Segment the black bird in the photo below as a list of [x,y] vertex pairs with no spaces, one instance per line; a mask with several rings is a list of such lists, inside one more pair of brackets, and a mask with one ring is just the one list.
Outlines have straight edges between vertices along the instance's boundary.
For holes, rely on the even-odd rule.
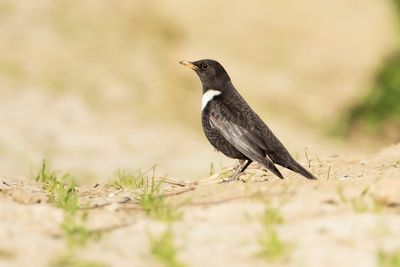
[[203,87],[202,108],[202,125],[206,136],[210,143],[219,151],[231,158],[239,159],[239,165],[229,181],[236,180],[253,161],[261,164],[276,175],[283,179],[282,173],[275,167],[274,163],[289,169],[300,174],[309,179],[316,179],[312,174],[295,161],[284,146],[255,112],[251,108],[234,87],[228,74],[220,63],[216,61],[208,59],[194,61],[196,62],[182,61],[180,63],[194,70],[200,78]]

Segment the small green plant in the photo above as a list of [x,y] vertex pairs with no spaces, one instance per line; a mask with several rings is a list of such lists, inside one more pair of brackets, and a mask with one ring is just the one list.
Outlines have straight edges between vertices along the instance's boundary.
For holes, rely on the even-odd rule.
[[67,242],[69,246],[83,245],[90,239],[95,239],[99,238],[99,232],[94,232],[86,228],[83,223],[86,219],[87,215],[86,213],[81,213],[79,218],[77,215],[80,205],[79,204],[79,197],[76,191],[74,179],[67,174],[60,179],[55,171],[49,171],[44,160],[39,173],[36,177],[36,181],[42,183],[48,195],[49,201],[53,203],[64,211],[64,219],[61,225],[61,227],[66,237]]
[[363,189],[360,194],[353,197],[349,198],[344,194],[344,190],[342,186],[343,185],[338,184],[335,189],[336,189],[336,192],[339,197],[340,201],[344,203],[350,203],[353,210],[354,211],[359,213],[368,212],[380,212],[383,208],[382,203],[381,205],[373,195],[369,194],[369,191],[371,187],[370,185]]
[[76,258],[73,254],[72,254],[67,253],[60,256],[51,262],[50,265],[52,267],[105,267],[106,265],[102,263],[93,261],[89,261]]
[[4,249],[0,248],[0,259],[9,259],[13,257],[15,255],[12,252]]
[[173,234],[170,228],[166,230],[160,236],[156,238],[154,237],[150,237],[151,254],[161,263],[166,267],[185,267],[186,265],[177,259],[177,252],[173,242]]
[[288,252],[287,246],[279,237],[275,227],[268,227],[263,230],[262,236],[261,234],[259,241],[259,242],[261,249],[259,253],[259,255],[266,259],[270,261],[274,261],[279,260],[283,258],[287,255],[287,250]]
[[105,266],[98,263],[84,261],[79,259],[74,256],[74,249],[78,246],[83,246],[90,240],[98,240],[100,237],[100,232],[89,230],[84,224],[84,222],[87,218],[87,213],[83,212],[79,212],[79,197],[76,188],[75,182],[73,178],[67,174],[59,178],[56,172],[48,170],[45,160],[43,162],[38,175],[34,178],[38,182],[42,184],[48,196],[48,201],[64,211],[64,218],[61,224],[61,228],[67,243],[67,253],[54,261],[51,266],[60,267],[66,266],[71,267],[90,267]]
[[100,239],[100,232],[91,230],[89,230],[81,221],[85,219],[79,219],[70,214],[65,214],[64,220],[61,225],[61,227],[65,235],[66,240],[68,247],[73,248],[79,246],[83,246],[90,240],[96,240]]
[[209,176],[212,176],[215,172],[214,164],[212,161],[210,164]]
[[50,171],[47,169],[47,165],[45,160],[43,160],[42,163],[41,167],[38,174],[35,178],[36,182],[38,182],[42,183],[45,187],[46,189],[50,187],[50,185],[54,184],[54,183],[57,179],[57,173],[53,171]]
[[379,267],[400,267],[400,250],[392,252],[386,252],[382,250],[379,250],[377,254],[378,263]]
[[277,230],[277,225],[282,224],[284,220],[279,210],[275,208],[267,207],[264,212],[261,218],[262,227],[262,231],[258,239],[260,248],[258,255],[264,258],[269,261],[275,261],[285,259],[288,254],[289,250],[288,244],[282,241],[279,236]]
[[348,200],[344,192],[343,186],[341,184],[337,184],[339,185],[336,185],[335,190],[339,198],[342,203],[347,203]]
[[369,205],[367,201],[363,197],[359,196],[351,199],[351,204],[354,211],[360,213],[368,212],[369,210]]
[[305,148],[305,156],[308,164],[308,168],[311,168],[311,161],[308,156],[308,150],[309,149]]
[[264,212],[261,219],[262,219],[262,223],[266,225],[273,225],[282,224],[284,221],[283,217],[280,212],[279,209],[270,207],[267,207]]
[[161,182],[155,182],[154,175],[150,179],[146,179],[146,183],[141,192],[138,198],[138,203],[149,216],[156,219],[170,222],[181,218],[181,213],[175,208],[173,208],[167,204],[165,200],[165,196],[161,192]]
[[43,185],[48,197],[48,201],[55,203],[59,207],[68,213],[75,214],[79,208],[78,197],[75,188],[75,183],[74,179],[67,174],[59,178],[56,172],[48,170],[44,160],[38,175],[36,176],[35,180]]
[[116,176],[116,178],[112,181],[112,185],[113,185],[119,189],[136,189],[143,188],[145,182],[145,178],[144,173],[143,173],[139,170],[134,174],[130,174],[129,172],[119,170],[121,171],[117,171]]
[[57,205],[66,212],[70,214],[75,214],[79,208],[79,202],[78,195],[75,188],[75,183],[73,179],[72,179],[68,182],[66,182],[65,175],[63,180],[56,189],[55,194],[56,198],[55,199]]
[[181,215],[178,211],[167,204],[165,197],[162,192],[162,182],[155,180],[155,168],[153,167],[153,171],[150,177],[145,174],[149,171],[143,172],[139,170],[135,174],[131,174],[125,171],[118,171],[115,178],[111,183],[118,188],[123,189],[135,189],[134,195],[136,196],[137,202],[147,215],[155,219],[170,222],[175,220],[180,219]]
[[363,189],[359,195],[351,199],[351,203],[354,211],[359,212],[378,212],[382,211],[383,207],[371,193],[370,195],[370,190],[373,184],[375,184],[379,179],[378,177],[372,184],[367,186]]
[[364,212],[380,212],[383,208],[382,206],[373,196],[369,195],[361,195],[351,199],[351,201],[352,207],[355,212],[363,213]]

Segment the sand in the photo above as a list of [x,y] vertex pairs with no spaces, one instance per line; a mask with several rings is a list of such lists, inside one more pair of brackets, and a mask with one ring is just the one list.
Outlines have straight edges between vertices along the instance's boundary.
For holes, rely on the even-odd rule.
[[[400,145],[393,145],[376,154],[363,156],[341,155],[320,155],[318,160],[314,157],[308,158],[312,171],[320,178],[316,181],[311,181],[288,171],[283,171],[286,178],[281,180],[268,173],[263,175],[259,172],[244,177],[248,181],[218,184],[218,178],[200,179],[200,184],[183,187],[169,185],[165,188],[169,205],[181,205],[182,218],[171,225],[178,258],[189,266],[273,266],[377,266],[377,255],[380,250],[389,251],[399,249],[400,223]],[[148,217],[135,203],[135,192],[116,188],[108,184],[103,183],[95,186],[78,187],[81,204],[90,207],[86,224],[88,228],[102,231],[101,238],[77,249],[79,256],[86,259],[99,261],[108,266],[160,266],[150,252],[149,235],[156,236],[162,233],[168,224]],[[0,225],[0,250],[4,255],[0,257],[0,266],[45,266],[65,250],[65,241],[59,226],[63,217],[62,211],[47,201],[46,194],[40,184],[28,179],[11,179],[3,178],[0,187],[1,212]],[[276,227],[280,238],[290,249],[284,260],[271,262],[256,255],[260,248],[258,237],[263,228],[259,218],[267,207],[278,209],[285,221]],[[170,193],[184,192],[175,196]]]

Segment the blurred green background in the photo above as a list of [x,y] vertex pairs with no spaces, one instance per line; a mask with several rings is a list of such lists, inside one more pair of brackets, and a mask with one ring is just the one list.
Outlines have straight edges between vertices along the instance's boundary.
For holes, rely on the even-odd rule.
[[[340,118],[338,124],[333,127],[333,132],[340,136],[350,138],[365,133],[378,139],[385,141],[393,140],[398,142],[400,139],[400,48],[397,42],[396,49],[388,56],[374,75],[372,85],[369,91],[363,97],[342,113],[342,118]],[[400,0],[393,0],[397,15],[397,25],[400,22]],[[399,24],[397,26],[397,39],[399,35]]]
[[[0,124],[0,175],[13,176],[28,175],[44,157],[57,168],[71,172],[83,181],[106,179],[118,169],[148,168],[157,163],[160,173],[190,179],[208,174],[210,162],[223,166],[234,162],[214,152],[202,133],[200,122],[201,85],[196,75],[178,64],[179,60],[216,59],[223,64],[240,92],[296,156],[302,158],[305,146],[317,153],[339,153],[345,151],[372,150],[399,140],[399,74],[397,1],[354,0],[322,1],[255,1],[234,4],[230,1],[84,1],[69,0],[17,1],[0,0]],[[334,132],[340,138],[333,138],[328,132]]]

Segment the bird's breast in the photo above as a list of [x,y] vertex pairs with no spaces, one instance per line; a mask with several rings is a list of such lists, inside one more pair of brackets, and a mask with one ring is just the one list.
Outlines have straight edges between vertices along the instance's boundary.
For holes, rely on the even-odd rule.
[[202,110],[206,109],[205,108],[209,103],[211,101],[217,96],[221,94],[221,91],[212,89],[209,89],[203,94],[202,99]]

